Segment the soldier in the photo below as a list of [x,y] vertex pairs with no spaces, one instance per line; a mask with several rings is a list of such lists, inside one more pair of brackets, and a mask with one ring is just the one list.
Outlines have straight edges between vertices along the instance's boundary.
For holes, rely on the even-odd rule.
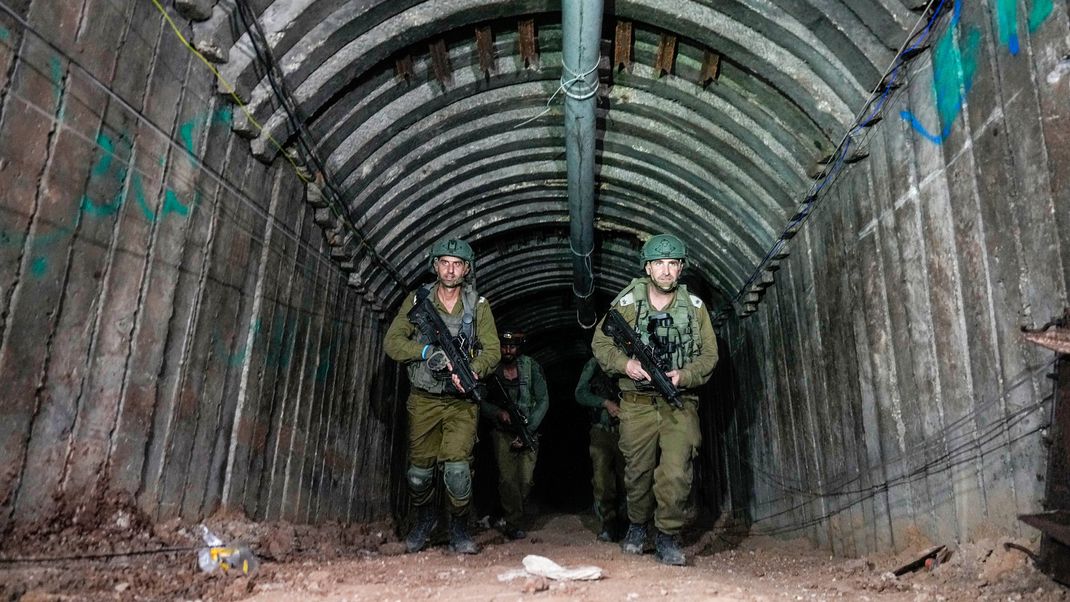
[[692,484],[692,459],[701,441],[697,410],[698,397],[694,390],[709,379],[718,359],[716,337],[708,314],[699,298],[690,294],[678,281],[688,256],[683,241],[673,235],[659,234],[647,241],[640,252],[640,265],[647,276],[634,279],[611,304],[633,327],[644,344],[649,344],[656,334],[662,359],[668,368],[665,374],[682,393],[682,409],[675,408],[649,384],[651,378],[637,359],[629,357],[597,326],[592,343],[593,353],[608,374],[623,376],[617,381],[623,393],[620,408],[620,448],[626,461],[625,478],[630,526],[622,541],[624,553],[643,554],[647,524],[652,516],[657,530],[655,541],[657,561],[672,565],[683,565],[687,561],[676,539],[685,521],[685,507]]
[[[493,423],[492,435],[493,447],[499,473],[499,495],[505,522],[502,532],[510,539],[520,539],[526,537],[523,525],[525,500],[531,490],[537,457],[537,449],[527,445],[518,434],[518,428],[526,428],[533,438],[549,407],[549,397],[545,378],[539,364],[522,352],[524,333],[508,329],[501,334],[501,362],[495,372],[510,400],[483,401],[482,414]],[[502,407],[512,401],[521,415],[527,418],[527,426],[514,424],[511,414]],[[493,397],[493,388],[489,395]]]
[[449,503],[449,526],[450,550],[467,554],[478,554],[478,548],[467,532],[468,510],[472,491],[470,461],[476,435],[478,408],[462,391],[460,380],[446,369],[432,370],[427,359],[442,355],[425,339],[406,316],[418,300],[417,294],[427,294],[462,350],[471,358],[470,367],[476,378],[489,374],[500,360],[500,352],[496,328],[489,304],[465,279],[474,270],[474,252],[464,240],[446,239],[436,243],[431,249],[431,267],[437,278],[435,283],[427,285],[407,297],[387,331],[384,346],[387,356],[406,365],[411,387],[407,405],[409,424],[409,462],[407,482],[415,513],[415,521],[405,540],[407,550],[414,553],[424,547],[437,522],[439,511],[434,506],[437,468],[441,473]]
[[589,451],[592,463],[592,486],[595,505],[595,512],[600,524],[599,540],[606,542],[616,541],[620,531],[620,519],[618,510],[624,497],[624,459],[619,448],[619,390],[615,382],[606,375],[595,358],[591,358],[584,367],[575,390],[575,396],[578,403],[590,409],[592,423],[589,434]]

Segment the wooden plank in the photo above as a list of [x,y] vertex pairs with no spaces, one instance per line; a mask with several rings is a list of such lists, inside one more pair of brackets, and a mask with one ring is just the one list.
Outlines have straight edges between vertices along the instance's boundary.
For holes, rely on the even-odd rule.
[[627,21],[617,20],[615,27],[615,32],[613,50],[613,70],[630,70],[631,66],[633,49],[633,25],[631,21]]

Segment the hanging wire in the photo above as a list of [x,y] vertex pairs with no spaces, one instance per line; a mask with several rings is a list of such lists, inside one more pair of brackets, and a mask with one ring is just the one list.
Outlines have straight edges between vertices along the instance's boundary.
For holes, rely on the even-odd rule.
[[572,94],[567,90],[574,84],[580,82],[585,82],[587,76],[597,71],[600,67],[601,57],[599,57],[592,68],[582,73],[575,73],[562,63],[562,68],[567,74],[573,76],[569,79],[560,81],[558,86],[546,102],[546,108],[535,116],[512,126],[513,130],[524,126],[548,114],[552,109],[551,104],[558,94],[564,92],[566,95],[578,100],[583,100],[595,95],[599,89],[599,85],[594,85],[590,91],[578,95]]
[[[929,0],[922,14],[892,60],[868,100],[856,114],[851,126],[841,139],[823,176],[810,187],[798,212],[790,219],[778,238],[759,263],[748,279],[730,300],[724,304],[714,319],[723,322],[733,310],[733,306],[740,302],[754,282],[758,280],[772,258],[785,248],[788,241],[817,208],[823,190],[834,182],[849,155],[849,151],[854,143],[854,134],[873,125],[892,91],[898,87],[896,83],[900,70],[922,50],[921,46],[928,37],[935,23],[942,14],[947,0]],[[953,0],[955,4],[955,19],[959,13],[961,0]],[[930,16],[926,18],[925,13],[931,12]]]
[[202,549],[206,546],[185,546],[175,547],[105,553],[91,553],[56,556],[12,557],[0,557],[0,565],[7,565],[33,563],[50,563],[64,561],[93,560],[107,560],[117,558],[187,552]]
[[[992,453],[1050,427],[1050,422],[1039,424],[999,445],[988,445],[1001,437],[1008,437],[1012,429],[1049,405],[1053,400],[1053,394],[1049,394],[1038,401],[1018,408],[994,422],[961,432],[953,436],[932,440],[910,451],[868,467],[853,477],[834,485],[818,490],[802,485],[805,479],[796,479],[764,470],[736,453],[735,457],[741,463],[751,467],[761,479],[785,494],[751,505],[752,508],[775,506],[787,502],[793,502],[791,506],[751,520],[751,524],[766,522],[808,507],[820,499],[835,499],[858,496],[819,516],[800,522],[765,530],[750,530],[751,535],[776,535],[799,530],[818,524],[856,504],[898,486],[930,478],[934,472],[942,472]],[[1056,358],[1033,369],[992,397],[941,429],[946,434],[977,418],[984,412],[993,408],[1013,390],[1033,380],[1057,362]],[[845,489],[849,485],[877,472],[919,457],[925,457],[925,461],[871,485]],[[939,451],[938,455],[929,458],[932,451]],[[795,501],[799,496],[806,498],[801,501]]]
[[[367,251],[375,262],[385,269],[398,284],[406,285],[406,281],[401,275],[368,241],[362,230],[355,225],[341,200],[343,197],[332,173],[318,156],[310,134],[305,124],[306,120],[300,112],[300,107],[287,87],[282,71],[272,54],[264,33],[258,20],[246,0],[236,0],[237,12],[248,34],[257,58],[265,70],[269,85],[282,106],[298,143],[296,147],[305,165],[311,163],[324,178],[324,197],[329,201],[328,206],[334,215],[341,220],[346,228]],[[264,133],[263,129],[256,126]]]

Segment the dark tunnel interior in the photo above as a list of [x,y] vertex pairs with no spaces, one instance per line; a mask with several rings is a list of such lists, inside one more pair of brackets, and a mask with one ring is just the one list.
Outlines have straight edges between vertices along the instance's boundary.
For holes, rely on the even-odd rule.
[[[591,512],[589,416],[574,400],[574,386],[591,352],[592,323],[641,272],[640,251],[653,236],[670,232],[687,246],[683,281],[716,331],[719,363],[699,393],[702,443],[693,460],[688,540],[738,527],[755,536],[805,540],[837,557],[899,553],[913,545],[1003,537],[1042,540],[1019,516],[1066,510],[1064,393],[1053,385],[1066,366],[1070,241],[1070,12],[1066,0],[128,0],[0,0],[0,449],[0,542],[84,528],[115,507],[153,525],[226,516],[311,529],[387,522],[400,534],[409,519],[406,366],[388,358],[383,338],[407,296],[432,278],[429,253],[437,240],[463,238],[475,250],[473,286],[490,302],[497,327],[527,332],[525,351],[546,370],[550,394],[532,499],[541,516]],[[474,452],[474,504],[479,518],[500,513],[485,424]],[[587,30],[572,27],[581,7]]]

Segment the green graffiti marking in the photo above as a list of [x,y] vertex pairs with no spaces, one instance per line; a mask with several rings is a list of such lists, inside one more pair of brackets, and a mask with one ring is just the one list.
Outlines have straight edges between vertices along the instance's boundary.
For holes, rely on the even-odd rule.
[[961,52],[955,42],[954,33],[961,16],[962,0],[956,0],[951,21],[947,29],[934,46],[932,59],[933,71],[933,88],[941,129],[934,134],[909,110],[900,111],[900,116],[905,120],[921,135],[935,144],[941,144],[947,139],[972,87],[977,68],[977,57],[980,46],[981,34],[978,28],[970,28],[966,34],[965,49]]
[[64,72],[63,65],[58,57],[52,57],[50,60],[50,66],[51,78],[55,100],[58,106],[61,99],[63,91],[63,78]]
[[191,156],[196,157],[194,143],[194,133],[198,127],[194,119],[180,125],[180,136],[183,145],[186,150]]
[[321,358],[315,375],[316,382],[323,382],[326,380],[332,364],[331,355]]
[[0,26],[0,42],[5,43],[9,41],[10,37],[10,31],[6,28]]
[[37,278],[43,277],[47,271],[48,265],[47,258],[40,256],[33,258],[30,268],[31,275]]
[[100,133],[97,138],[97,145],[104,151],[93,168],[92,174],[96,176],[100,176],[106,173],[110,168],[114,152],[114,145],[111,140],[107,135]]
[[[121,207],[124,198],[123,185],[128,174],[128,169],[125,165],[115,169],[115,178],[120,186],[111,202],[98,202],[87,195],[83,195],[79,208],[88,215],[99,217],[105,217],[116,214]],[[99,133],[97,139],[97,144],[103,152],[91,171],[92,177],[100,178],[112,171],[113,159],[117,156],[116,145],[107,134]],[[120,133],[119,142],[128,155],[132,153],[132,145],[125,135]]]
[[998,0],[995,9],[995,16],[997,23],[997,27],[999,34],[1000,43],[1007,47],[1012,55],[1017,55],[1019,48],[1017,9],[1017,4],[1016,0]]
[[1036,32],[1039,28],[1050,16],[1053,10],[1053,0],[1036,0],[1033,4],[1028,20],[1028,29],[1030,33]]
[[[114,199],[109,203],[97,203],[87,195],[83,195],[80,208],[84,213],[97,217],[104,217],[116,214],[121,207],[124,196],[121,186],[116,193]],[[125,181],[127,171],[125,167],[120,169],[117,176],[120,181]]]
[[[222,337],[217,328],[212,334],[213,345],[218,355],[231,367],[237,367],[243,365],[249,354],[249,343],[242,344],[238,349],[231,351],[223,344]],[[261,326],[261,322],[258,318],[254,323],[253,328],[253,339],[259,334]]]
[[228,105],[222,107],[214,112],[213,117],[214,121],[228,126],[232,124],[233,118],[233,113],[232,108]]
[[183,216],[189,215],[189,207],[180,202],[175,192],[171,189],[167,189],[165,193],[165,198],[162,210],[163,215],[170,213],[176,213]]
[[[1016,56],[1020,50],[1020,44],[1017,0],[998,0],[995,9],[995,17],[1000,43],[1006,47],[1012,56]],[[1034,0],[1028,16],[1027,25],[1029,33],[1035,32],[1050,16],[1053,10],[1053,0]]]
[[933,87],[937,102],[937,109],[942,123],[947,129],[954,122],[963,106],[966,96],[972,88],[978,65],[977,59],[980,47],[981,31],[972,27],[966,34],[964,51],[960,51],[950,35],[945,35],[939,42],[934,50],[933,63],[934,76]]

